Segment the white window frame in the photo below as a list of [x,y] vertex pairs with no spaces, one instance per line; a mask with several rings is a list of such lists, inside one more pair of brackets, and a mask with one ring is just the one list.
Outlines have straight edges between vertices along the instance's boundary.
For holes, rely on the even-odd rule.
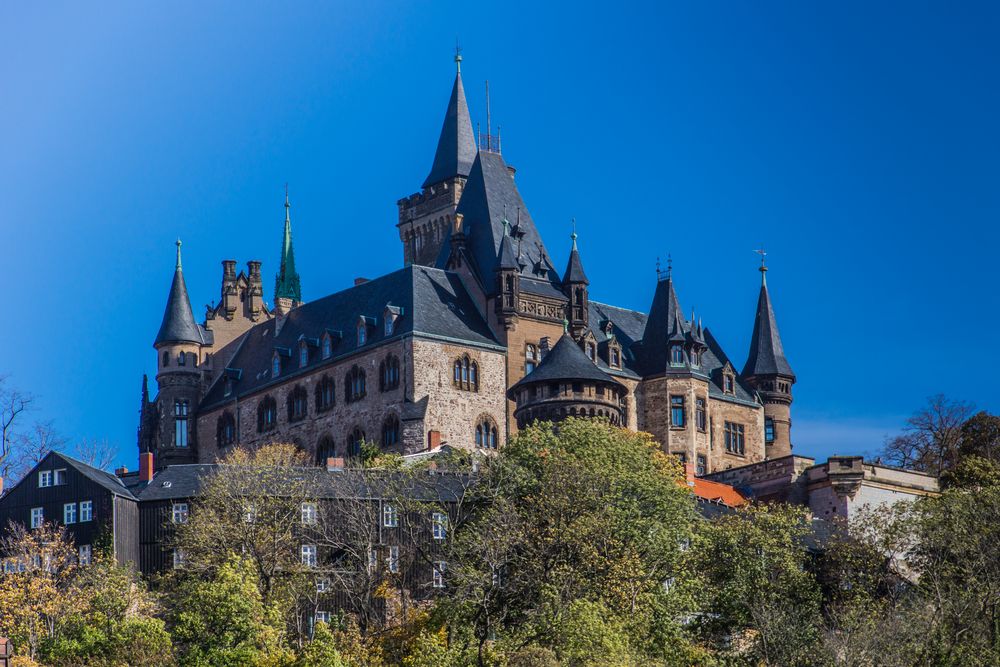
[[432,587],[436,589],[445,589],[444,574],[446,567],[446,561],[433,561],[433,574]]
[[323,622],[329,625],[331,618],[331,613],[328,611],[317,610],[315,614],[314,624],[315,623]]
[[317,523],[318,512],[316,503],[310,502],[304,502],[301,505],[300,516],[302,524],[307,525],[313,525]]
[[317,546],[314,544],[303,544],[300,548],[301,563],[308,567],[316,567],[318,562],[317,551]]
[[60,486],[66,484],[66,469],[57,469],[53,471],[53,486]]
[[173,524],[185,524],[188,522],[189,514],[189,507],[188,503],[172,503],[171,520]]
[[93,520],[93,500],[80,501],[79,514],[79,522],[83,523],[88,522]]
[[399,546],[388,546],[388,555],[386,560],[388,572],[395,574],[399,572]]
[[378,553],[377,548],[373,547],[369,549],[368,559],[367,570],[370,574],[375,572],[377,568],[378,560]]
[[387,503],[383,505],[383,527],[388,528],[396,528],[399,524],[398,511],[390,504]]
[[74,501],[73,503],[65,503],[63,506],[63,524],[68,525],[77,523],[78,517],[78,510],[77,505]]
[[49,470],[45,470],[43,471],[39,471],[38,476],[38,488],[44,488],[51,487],[53,478],[53,471]]
[[30,526],[32,529],[41,527],[44,522],[44,508],[40,507],[31,508],[30,515]]
[[84,544],[79,546],[78,551],[78,561],[80,565],[88,565],[92,564],[92,546],[89,544]]
[[447,537],[447,529],[448,519],[447,515],[441,512],[432,512],[432,535],[434,540],[445,540]]
[[329,578],[324,577],[316,580],[316,593],[325,593],[329,590],[330,586],[330,582]]

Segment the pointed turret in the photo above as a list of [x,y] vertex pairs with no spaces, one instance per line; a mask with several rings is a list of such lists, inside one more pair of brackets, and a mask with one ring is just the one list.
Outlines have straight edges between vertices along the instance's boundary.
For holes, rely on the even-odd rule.
[[517,319],[517,310],[520,291],[520,276],[521,264],[510,233],[510,224],[506,217],[505,210],[503,221],[504,230],[500,245],[495,267],[497,296],[495,304],[495,309],[499,319],[507,330],[512,329]]
[[742,375],[745,381],[756,390],[764,405],[765,453],[771,459],[791,454],[792,446],[790,438],[792,391],[796,378],[785,356],[769,295],[766,280],[767,267],[764,262],[764,253],[761,249],[762,261],[759,269],[762,277],[749,353]]
[[461,76],[461,54],[456,54],[455,58],[457,71],[431,170],[424,182],[422,187],[426,188],[437,183],[456,177],[468,177],[477,151],[469,112]]
[[565,272],[562,281],[564,285],[572,283],[589,284],[589,281],[584,271],[577,245],[577,235],[575,229],[575,220],[574,222],[574,230],[571,236],[572,244],[571,251]]
[[579,339],[589,327],[589,297],[588,288],[589,282],[584,271],[577,245],[577,236],[574,218],[571,238],[572,244],[567,266],[562,279],[562,288],[569,300],[567,304],[567,318],[569,331],[575,338]]
[[182,271],[181,252],[181,242],[178,238],[176,245],[176,261],[175,270],[166,306],[160,328],[154,342],[154,347],[169,343],[186,343],[203,344],[200,329],[196,323],[190,303]]
[[662,273],[657,267],[657,283],[642,339],[639,351],[641,359],[642,373],[651,375],[664,372],[672,365],[679,365],[676,361],[672,364],[672,345],[685,345],[687,328],[672,279],[672,269],[668,259],[668,270]]
[[280,267],[275,279],[275,305],[280,314],[284,314],[289,310],[301,304],[301,294],[300,279],[295,267],[294,253],[290,217],[290,206],[286,184],[285,201],[285,217],[280,260]]

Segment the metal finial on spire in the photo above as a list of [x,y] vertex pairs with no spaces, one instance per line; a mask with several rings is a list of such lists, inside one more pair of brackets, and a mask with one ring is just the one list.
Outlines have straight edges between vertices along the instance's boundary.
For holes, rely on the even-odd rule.
[[568,333],[569,321],[564,317],[563,321],[564,333],[564,334]]
[[672,279],[672,257],[670,253],[668,253],[667,264],[667,270],[666,272],[668,280]]
[[504,227],[504,235],[509,236],[510,229],[510,225],[509,221],[507,217],[507,205],[505,202],[503,205],[503,216],[502,220]]
[[176,269],[181,271],[182,267],[181,254],[181,249],[182,243],[180,239],[181,238],[177,238],[176,243]]
[[572,245],[572,250],[577,250],[577,240],[578,236],[576,232],[576,224],[575,217],[571,218],[572,226],[572,231],[571,235]]
[[661,257],[657,256],[656,261],[656,268],[657,280],[661,279],[660,278],[661,270],[661,265],[660,258]]
[[461,74],[462,50],[458,38],[456,37],[455,53],[454,60],[456,64],[457,74]]
[[290,207],[289,198],[289,191],[288,184],[286,181],[285,188],[285,199],[284,206],[286,210],[286,221],[290,221],[290,215],[289,211]]
[[761,272],[762,278],[762,284],[766,284],[766,273],[768,269],[766,265],[766,257],[767,253],[762,244],[761,248],[752,251],[760,255],[761,259],[761,265],[758,270]]

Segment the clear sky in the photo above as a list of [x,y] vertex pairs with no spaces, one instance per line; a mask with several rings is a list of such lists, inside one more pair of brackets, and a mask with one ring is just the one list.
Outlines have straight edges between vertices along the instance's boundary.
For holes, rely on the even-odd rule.
[[222,258],[264,260],[265,286],[272,286],[281,233],[284,183],[290,183],[297,263],[307,301],[347,287],[355,276],[377,276],[402,266],[395,201],[417,190],[429,168],[453,77],[452,53],[457,36],[464,49],[463,73],[474,117],[485,121],[483,80],[490,79],[493,119],[502,125],[504,156],[518,171],[518,183],[558,267],[566,260],[572,216],[594,299],[646,311],[654,289],[656,257],[672,253],[678,293],[686,312],[694,306],[740,368],[746,357],[759,281],[755,248],[767,245],[768,280],[788,358],[796,372],[793,441],[801,454],[870,453],[929,395],[941,392],[998,412],[997,259],[1000,213],[1000,6],[995,3],[858,2],[532,3],[365,3],[3,3],[0,13],[0,274],[6,297],[0,318],[0,374],[38,397],[34,418],[51,419],[68,438],[109,438],[120,445],[121,461],[133,467],[141,375],[156,372],[153,348],[174,264],[174,239],[183,238],[185,275],[197,317],[218,297]]

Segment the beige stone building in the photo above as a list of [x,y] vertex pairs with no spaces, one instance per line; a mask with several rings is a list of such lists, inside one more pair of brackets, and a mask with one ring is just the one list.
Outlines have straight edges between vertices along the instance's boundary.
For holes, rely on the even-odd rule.
[[[704,474],[791,454],[791,389],[796,379],[784,355],[762,267],[762,280],[748,359],[741,369],[723,350],[707,325],[684,317],[671,270],[658,271],[648,314],[593,301],[575,233],[563,271],[558,271],[491,131],[474,136],[460,71],[454,83],[432,166],[419,191],[398,200],[398,228],[404,268],[331,295],[303,300],[293,252],[290,209],[286,194],[282,250],[271,308],[265,304],[261,262],[253,261],[237,275],[235,261],[223,260],[220,299],[198,324],[191,309],[180,261],[180,246],[163,322],[154,343],[157,355],[157,395],[151,399],[144,383],[138,448],[156,454],[157,465],[214,461],[235,446],[292,440],[322,463],[328,457],[357,455],[362,442],[377,443],[383,450],[414,453],[443,444],[471,449],[496,450],[517,427],[534,419],[593,414],[653,434],[662,445]],[[561,363],[545,364],[548,351],[562,344]]]

